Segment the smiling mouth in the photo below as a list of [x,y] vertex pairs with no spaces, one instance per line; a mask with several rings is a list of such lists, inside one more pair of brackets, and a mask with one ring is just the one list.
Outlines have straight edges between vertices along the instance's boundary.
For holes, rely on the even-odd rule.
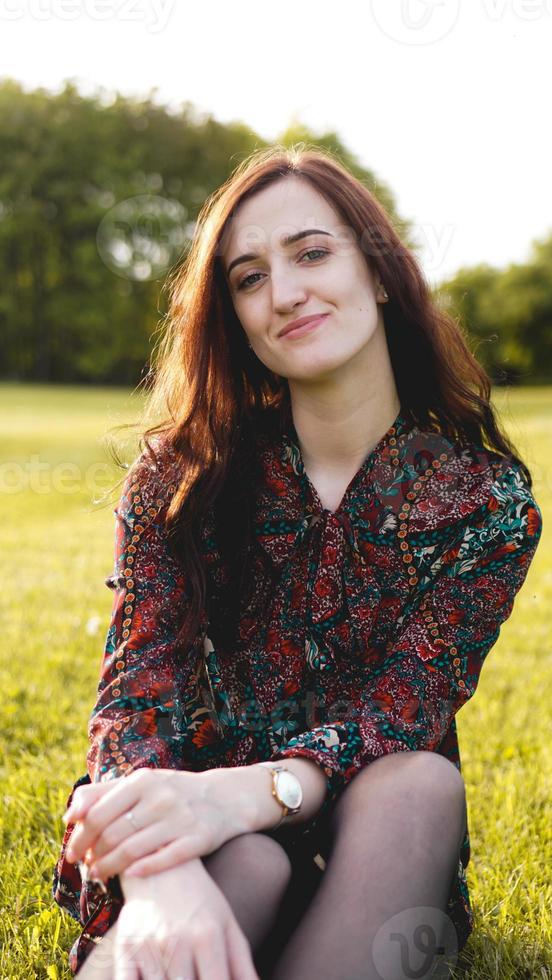
[[310,318],[309,320],[302,324],[287,331],[280,335],[281,339],[298,337],[311,332],[323,322],[330,314],[322,314],[319,316]]

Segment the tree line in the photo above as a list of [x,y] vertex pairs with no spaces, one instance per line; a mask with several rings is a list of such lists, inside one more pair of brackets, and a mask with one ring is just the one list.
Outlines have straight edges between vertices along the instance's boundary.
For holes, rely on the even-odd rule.
[[[167,306],[165,278],[186,252],[202,202],[251,152],[268,144],[242,122],[224,124],[185,101],[176,113],[156,103],[151,95],[141,100],[103,92],[86,97],[69,81],[58,94],[41,89],[28,92],[12,79],[0,81],[0,375],[3,379],[63,383],[135,385],[146,375],[149,357]],[[498,270],[486,264],[464,269],[434,290],[467,335],[471,348],[496,383],[546,383],[552,379],[552,236],[534,244],[529,261]],[[399,214],[392,190],[358,160],[334,131],[316,135],[294,120],[277,141],[286,146],[301,140],[330,150],[369,187],[388,212],[404,242],[417,252],[411,223]]]

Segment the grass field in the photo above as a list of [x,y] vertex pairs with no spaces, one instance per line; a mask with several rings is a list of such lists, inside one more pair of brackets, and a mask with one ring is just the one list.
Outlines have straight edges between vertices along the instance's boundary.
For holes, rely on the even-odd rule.
[[[134,419],[140,403],[125,390],[0,384],[1,472],[3,583],[0,612],[2,641],[0,723],[1,738],[1,819],[0,978],[68,978],[67,952],[80,927],[51,900],[52,873],[63,831],[61,816],[72,782],[85,771],[86,725],[94,699],[112,599],[103,579],[112,572],[115,499],[99,507],[93,503],[121,475],[110,463],[102,438],[112,424]],[[534,493],[543,513],[544,527],[541,543],[515,607],[485,665],[477,693],[457,717],[473,850],[468,877],[475,917],[475,931],[461,957],[457,974],[484,980],[528,980],[552,978],[552,840],[551,805],[552,665],[550,615],[552,604],[552,451],[551,439],[552,387],[497,391],[494,398],[509,433],[534,475]]]

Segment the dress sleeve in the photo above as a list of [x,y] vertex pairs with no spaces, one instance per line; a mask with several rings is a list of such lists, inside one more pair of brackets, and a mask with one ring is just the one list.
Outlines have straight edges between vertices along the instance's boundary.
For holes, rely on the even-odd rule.
[[129,474],[116,510],[114,573],[105,583],[115,591],[96,700],[89,720],[87,766],[91,782],[101,781],[127,774],[139,767],[185,768],[185,699],[189,684],[202,652],[204,616],[202,628],[188,649],[183,649],[178,637],[188,600],[187,587],[182,567],[169,550],[163,520],[167,504],[167,490],[172,490],[164,472],[162,482],[157,474],[154,479],[143,464]]
[[391,752],[436,749],[443,740],[457,711],[475,692],[484,660],[499,636],[501,624],[510,616],[515,597],[526,577],[542,531],[542,515],[517,464],[512,464],[494,481],[488,502],[459,523],[458,534],[435,564],[431,584],[422,590],[403,616],[394,635],[368,673],[344,691],[335,720],[324,718],[325,724],[291,738],[272,758],[279,759],[303,756],[321,764],[327,776],[327,795],[318,816],[325,812],[356,773],[377,758]]
[[[66,803],[70,807],[76,787],[125,775],[140,767],[186,769],[186,747],[187,694],[202,656],[206,614],[194,642],[184,648],[178,637],[189,596],[183,568],[170,551],[163,521],[172,491],[171,478],[177,474],[168,464],[153,469],[143,456],[132,466],[116,508],[114,572],[105,583],[115,591],[96,699],[88,724],[87,773],[75,782]],[[90,930],[75,945],[70,958],[75,970],[94,943],[89,934],[102,935],[115,921],[123,901],[118,874],[105,885],[88,880],[83,862],[70,863],[65,855],[75,824],[66,824],[60,854],[54,870],[52,893],[55,901]]]

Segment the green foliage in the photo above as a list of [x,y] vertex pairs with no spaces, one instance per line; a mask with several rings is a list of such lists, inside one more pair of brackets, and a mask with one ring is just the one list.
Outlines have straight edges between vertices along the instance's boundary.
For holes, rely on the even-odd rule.
[[[202,203],[252,151],[269,145],[241,123],[220,124],[211,115],[200,115],[188,101],[175,113],[147,99],[83,97],[69,81],[56,96],[42,89],[26,93],[15,81],[0,81],[0,262],[0,330],[2,337],[1,377],[17,380],[137,385],[147,369],[154,335],[167,307],[167,293],[161,289],[169,272],[184,255]],[[105,262],[105,247],[113,243],[113,229],[105,233],[105,219],[116,220],[115,207],[139,197],[147,199],[153,209],[149,217],[133,218],[127,231],[130,246],[151,253],[166,248],[162,207],[175,208],[182,247],[169,249],[160,267],[141,272]],[[355,171],[380,198],[400,225],[390,190],[355,162]],[[319,145],[328,145],[334,136],[320,136]]]
[[[0,662],[0,772],[2,803],[0,810],[0,977],[20,980],[35,977],[68,980],[67,953],[80,928],[51,899],[51,877],[63,832],[61,817],[73,781],[85,771],[87,721],[94,700],[112,598],[103,581],[112,571],[115,496],[94,505],[120,477],[106,453],[105,434],[116,424],[136,419],[142,401],[127,390],[6,384],[0,386],[1,490],[9,519],[0,524],[0,543],[5,567],[0,603],[4,656]],[[495,397],[509,434],[533,472],[535,496],[543,512],[543,537],[513,612],[485,665],[475,698],[463,708],[457,720],[473,852],[467,873],[475,912],[475,931],[459,961],[474,980],[544,980],[552,975],[552,830],[548,813],[552,784],[549,738],[552,683],[549,612],[552,602],[552,484],[548,425],[552,403],[551,388],[497,390]],[[130,461],[134,449],[122,453]]]
[[18,84],[8,81],[0,84],[0,155],[4,164],[0,184],[0,265],[3,271],[0,298],[0,324],[3,340],[5,378],[121,383],[137,383],[148,357],[161,283],[151,278],[144,282],[118,275],[101,260],[97,238],[100,222],[116,203],[144,194],[182,203],[185,216],[192,222],[206,193],[226,177],[229,158],[252,150],[252,138],[239,126],[222,127],[209,117],[197,120],[188,104],[177,117],[148,100],[138,102],[119,97],[106,106],[96,97],[84,98],[69,82],[58,96],[42,90],[23,92]]
[[[136,386],[146,375],[154,339],[167,308],[166,278],[186,252],[201,205],[244,158],[268,144],[241,122],[221,124],[186,101],[176,113],[147,98],[83,96],[70,81],[58,95],[41,89],[26,93],[16,81],[5,79],[0,82],[0,328],[2,339],[0,377],[16,380]],[[435,292],[462,326],[475,353],[496,384],[544,383],[552,378],[552,237],[535,243],[528,262],[498,270],[486,265],[462,269]],[[399,214],[392,190],[372,171],[366,168],[335,132],[313,133],[294,117],[277,141],[282,146],[302,145],[329,150],[360,179],[385,207],[400,237],[415,252],[419,251],[410,222]],[[119,209],[123,202],[134,202],[137,212],[122,231]],[[123,261],[121,249],[145,255],[145,263]],[[147,261],[157,254],[158,264]]]
[[450,281],[442,284],[440,291],[447,306],[459,320],[468,336],[472,350],[497,384],[528,383],[542,383],[552,378],[552,235],[549,239],[533,243],[531,256],[526,264],[512,264],[503,270],[497,270],[485,264],[460,270]]

